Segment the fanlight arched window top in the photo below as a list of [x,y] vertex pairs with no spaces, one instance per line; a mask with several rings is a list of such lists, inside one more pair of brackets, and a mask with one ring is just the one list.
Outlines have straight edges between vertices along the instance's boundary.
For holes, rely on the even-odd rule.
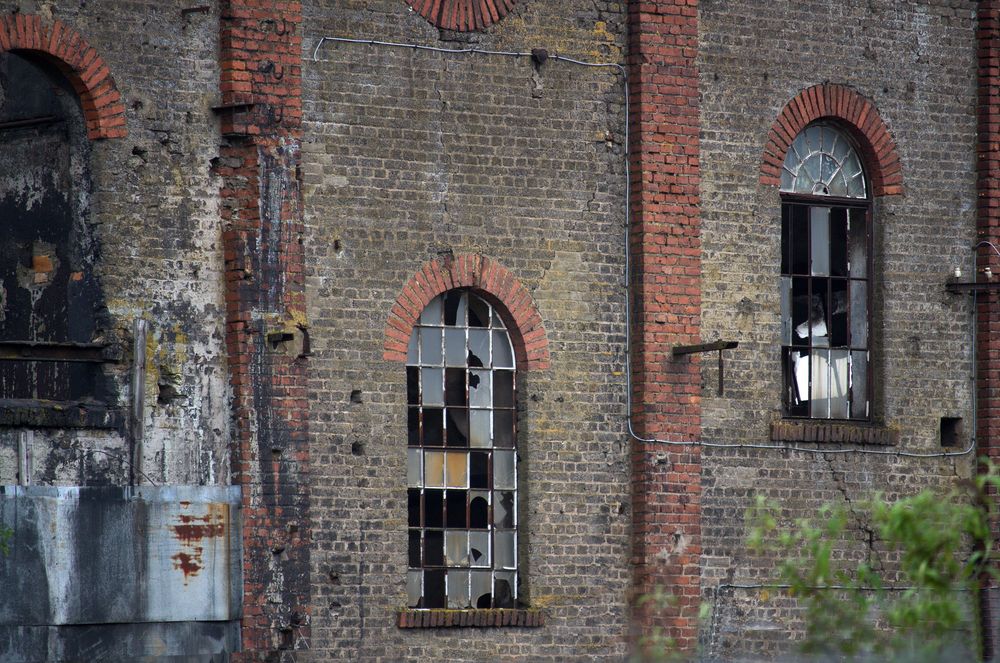
[[517,551],[517,502],[515,390],[515,358],[508,333],[494,306],[468,289],[454,289],[436,297],[425,307],[411,335],[407,361],[408,438],[407,475],[408,497],[409,568],[406,580],[409,608],[514,608],[518,592]]
[[823,124],[817,124],[808,127],[797,135],[787,152],[782,169],[780,190],[784,192],[811,195],[825,195],[837,197],[865,199],[867,194],[864,174],[860,159],[849,138],[835,127]]

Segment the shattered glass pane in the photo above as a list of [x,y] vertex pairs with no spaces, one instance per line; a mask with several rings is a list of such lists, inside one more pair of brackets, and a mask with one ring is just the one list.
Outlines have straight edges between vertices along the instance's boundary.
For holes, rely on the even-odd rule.
[[442,320],[441,314],[442,312],[442,296],[437,296],[425,307],[420,317],[420,325],[442,325]]
[[493,505],[494,513],[494,527],[510,529],[515,526],[515,493],[512,491],[495,491]]
[[505,331],[493,331],[493,361],[492,366],[495,368],[514,368],[512,349],[508,337]]
[[468,352],[468,365],[471,367],[489,367],[489,348],[490,332],[486,330],[469,329]]
[[500,568],[511,569],[515,568],[515,533],[511,531],[497,531],[494,533],[495,555],[495,568]]
[[790,255],[792,270],[792,274],[799,275],[809,274],[809,220],[808,207],[801,205],[790,205],[792,229]]
[[810,207],[811,275],[828,276],[830,272],[830,208],[824,207]]
[[510,608],[515,607],[516,591],[515,592],[516,583],[515,572],[509,571],[498,571],[494,573],[494,608]]
[[496,410],[494,413],[494,446],[504,448],[514,448],[514,414],[513,410]]
[[461,490],[448,490],[446,497],[446,526],[450,528],[467,528],[467,503],[468,495],[467,491]]
[[[804,379],[798,374],[797,369],[801,361],[800,352],[786,348],[784,352],[784,363],[785,383],[787,392],[785,397],[789,416],[808,416],[807,384],[808,378],[808,371],[806,369]],[[800,383],[800,378],[805,381]]]
[[809,326],[808,322],[810,306],[810,298],[808,292],[809,279],[800,277],[792,279],[792,328],[793,332],[792,345],[809,345]]
[[452,447],[468,447],[469,421],[469,411],[462,408],[447,408],[447,421],[446,438],[447,446]]
[[492,379],[491,381],[492,372],[488,370],[480,371],[470,371],[469,384],[469,399],[471,407],[491,407]]
[[464,531],[445,531],[446,562],[448,566],[469,566],[469,544],[468,533]]
[[467,466],[468,454],[461,452],[450,452],[445,455],[447,459],[446,481],[449,488],[468,488],[468,483]]
[[444,566],[444,540],[443,531],[439,530],[426,530],[424,536],[425,543],[424,552],[424,566]]
[[443,416],[443,410],[439,408],[424,408],[423,413],[423,442],[424,446],[443,446],[443,429],[444,425]]
[[830,266],[831,274],[835,276],[848,276],[848,262],[847,247],[848,243],[847,230],[847,210],[843,208],[832,208],[830,215]]
[[488,327],[490,319],[490,307],[485,301],[478,297],[474,296],[469,300],[468,321],[469,327]]
[[499,408],[510,408],[514,407],[514,375],[513,371],[499,371],[494,371],[493,406]]
[[471,571],[471,599],[474,607],[480,609],[490,608],[492,604],[492,571]]
[[462,609],[469,608],[471,604],[469,596],[470,590],[470,577],[468,571],[454,570],[449,570],[447,575],[448,607],[451,609]]
[[426,451],[424,461],[424,485],[430,487],[444,487],[444,453],[435,451]]
[[468,296],[465,290],[452,290],[447,293],[445,297],[444,312],[444,324],[447,326],[465,325],[467,319],[466,314]]
[[444,490],[433,490],[425,489],[424,493],[424,527],[444,527]]
[[502,489],[515,489],[515,451],[497,450],[493,452],[494,454],[494,487]]
[[442,330],[431,328],[420,328],[421,346],[421,360],[422,365],[439,366],[442,364]]
[[407,606],[411,608],[415,608],[419,606],[422,593],[421,588],[423,571],[415,570],[417,571],[408,571],[406,584],[407,594]]
[[445,361],[448,366],[465,366],[467,358],[466,355],[466,341],[464,329],[445,329]]
[[407,490],[408,504],[408,525],[411,527],[421,527],[420,519],[421,501],[421,490],[414,488]]
[[408,446],[419,446],[420,442],[419,436],[420,432],[420,415],[419,408],[415,407],[409,407],[408,412],[407,430],[408,432]]
[[408,486],[413,487],[419,487],[421,484],[421,457],[423,452],[418,448],[412,448],[407,450],[407,476]]
[[424,594],[421,608],[442,608],[446,607],[445,590],[445,570],[427,570],[423,572],[424,574]]
[[470,562],[472,567],[491,567],[491,559],[489,549],[489,540],[490,536],[489,532],[481,532],[473,531],[469,533],[470,547]]
[[410,529],[408,535],[408,563],[410,567],[421,567],[421,534],[419,529]]
[[488,469],[489,457],[487,452],[472,452],[470,455],[470,488],[489,488],[489,483]]
[[470,445],[473,447],[484,448],[492,446],[491,441],[491,431],[490,431],[492,415],[491,411],[487,410],[473,410],[469,413],[470,419]]
[[467,371],[463,368],[447,368],[445,374],[445,404],[451,406],[463,406],[467,405],[466,378]]
[[830,346],[835,347],[846,347],[848,343],[848,312],[849,308],[848,295],[848,283],[846,279],[831,279],[832,298],[831,313]]
[[415,367],[406,367],[407,389],[407,400],[408,404],[413,405],[419,404],[419,369]]
[[470,514],[470,527],[474,529],[486,529],[489,525],[489,514],[488,493],[479,491],[471,491]]
[[422,401],[423,405],[437,405],[439,406],[444,404],[443,382],[443,370],[439,368],[421,368]]

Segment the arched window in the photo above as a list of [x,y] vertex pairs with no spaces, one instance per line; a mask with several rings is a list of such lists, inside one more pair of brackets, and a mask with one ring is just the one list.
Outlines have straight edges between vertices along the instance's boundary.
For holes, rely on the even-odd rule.
[[517,597],[517,496],[515,396],[515,361],[509,334],[493,306],[470,290],[456,288],[435,298],[424,309],[410,337],[407,362],[408,433],[407,468],[409,541],[408,606],[418,608],[490,608],[513,607]]
[[830,124],[816,123],[801,131],[788,149],[781,174],[782,216],[781,300],[785,414],[790,417],[864,420],[870,417],[871,386],[869,344],[871,310],[872,210],[863,166],[855,146],[847,134]]

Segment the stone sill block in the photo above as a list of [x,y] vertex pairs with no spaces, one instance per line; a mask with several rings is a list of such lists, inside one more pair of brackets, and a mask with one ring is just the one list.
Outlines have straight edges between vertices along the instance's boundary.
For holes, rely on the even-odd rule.
[[544,627],[544,613],[537,609],[472,609],[464,610],[442,609],[405,609],[398,611],[398,628],[433,628],[466,627],[492,628],[497,627]]
[[799,442],[863,444],[885,446],[896,446],[899,442],[899,430],[863,423],[816,421],[797,421],[786,420],[771,423],[770,440],[777,442]]

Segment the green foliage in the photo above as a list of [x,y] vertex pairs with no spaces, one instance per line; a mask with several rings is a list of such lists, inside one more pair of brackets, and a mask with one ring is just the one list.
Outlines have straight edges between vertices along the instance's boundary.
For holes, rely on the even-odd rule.
[[[750,531],[747,544],[757,553],[778,556],[780,582],[805,605],[807,629],[804,647],[806,651],[933,661],[944,648],[953,644],[969,621],[981,574],[991,570],[986,564],[993,548],[988,526],[992,513],[986,495],[986,487],[1000,484],[994,466],[987,464],[986,472],[943,493],[927,491],[889,503],[881,494],[854,505],[849,511],[845,506],[824,505],[815,518],[795,520],[791,527],[779,527],[778,506],[759,495],[747,514]],[[865,561],[851,563],[837,556],[855,540],[857,531],[849,526],[858,520],[869,533],[871,550]],[[891,588],[882,576],[880,559],[891,558],[894,576]]]
[[9,554],[9,543],[13,536],[13,530],[7,527],[0,525],[0,554],[6,555]]

